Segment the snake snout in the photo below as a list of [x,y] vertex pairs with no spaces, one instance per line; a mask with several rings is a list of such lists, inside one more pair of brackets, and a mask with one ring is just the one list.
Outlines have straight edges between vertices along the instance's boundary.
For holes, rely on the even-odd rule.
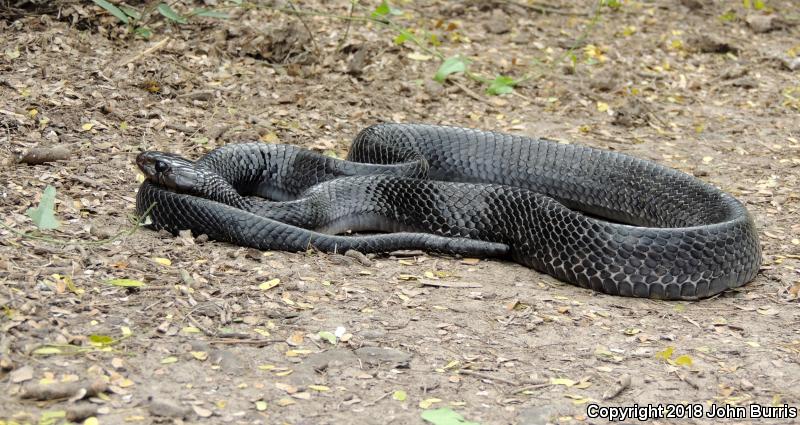
[[197,185],[200,180],[200,173],[194,168],[194,163],[176,155],[162,152],[152,151],[147,151],[139,154],[136,159],[137,165],[144,174],[147,179],[158,184],[175,190],[184,191],[190,191]]

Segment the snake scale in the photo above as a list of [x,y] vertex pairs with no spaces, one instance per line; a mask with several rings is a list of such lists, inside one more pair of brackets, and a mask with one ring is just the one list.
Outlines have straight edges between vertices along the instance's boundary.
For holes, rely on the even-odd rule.
[[[421,249],[452,254],[505,257],[572,284],[615,295],[675,300],[690,300],[708,297],[752,280],[759,271],[761,252],[755,225],[745,207],[732,196],[694,177],[650,161],[584,146],[473,129],[416,124],[377,124],[360,131],[345,161],[287,145],[256,143],[231,144],[211,151],[193,162],[171,154],[150,151],[139,154],[137,163],[147,177],[137,195],[137,211],[141,214],[152,204],[151,227],[175,232],[185,229],[217,239],[255,248],[300,251],[312,246],[324,251],[384,252],[399,249]],[[392,232],[354,236],[340,235],[347,231]]]

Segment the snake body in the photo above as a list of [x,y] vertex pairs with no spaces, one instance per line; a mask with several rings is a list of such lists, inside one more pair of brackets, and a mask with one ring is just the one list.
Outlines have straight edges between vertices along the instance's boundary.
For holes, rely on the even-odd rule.
[[[759,268],[761,252],[753,220],[740,202],[722,191],[687,174],[642,159],[583,146],[470,129],[414,124],[381,124],[366,128],[355,138],[347,161],[330,158],[292,146],[249,143],[228,145],[212,151],[194,162],[161,153],[145,152],[137,160],[148,178],[139,191],[136,207],[140,213],[155,201],[151,216],[154,227],[174,231],[189,229],[213,238],[262,249],[303,250],[312,245],[326,251],[356,249],[366,253],[411,248],[468,255],[503,256],[567,282],[609,294],[666,299],[698,299],[740,286],[754,278]],[[400,232],[362,236],[338,236],[346,230]]]

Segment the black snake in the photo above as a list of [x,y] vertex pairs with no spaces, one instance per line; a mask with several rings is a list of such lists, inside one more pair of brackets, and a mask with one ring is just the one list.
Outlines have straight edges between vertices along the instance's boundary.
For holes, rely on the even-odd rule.
[[[313,246],[324,251],[355,249],[364,252],[417,249],[474,256],[510,256],[513,260],[573,284],[616,295],[670,299],[698,299],[740,286],[754,278],[760,265],[761,252],[754,223],[744,206],[732,196],[687,174],[642,159],[583,146],[470,129],[414,124],[378,124],[361,131],[354,141],[347,160],[334,159],[289,145],[254,143],[234,144],[215,149],[194,162],[160,152],[141,152],[136,161],[147,177],[138,192],[137,209],[140,214],[155,202],[150,215],[153,227],[174,232],[185,229],[217,239],[255,248],[301,251]],[[349,230],[393,232],[361,236],[335,235]]]

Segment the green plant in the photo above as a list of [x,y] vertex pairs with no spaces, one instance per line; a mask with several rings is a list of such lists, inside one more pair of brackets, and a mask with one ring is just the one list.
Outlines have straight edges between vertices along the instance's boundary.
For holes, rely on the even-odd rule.
[[[189,19],[196,17],[202,17],[222,19],[227,19],[228,15],[221,11],[203,8],[196,8],[184,15],[177,12],[170,5],[165,2],[150,2],[143,10],[124,5],[117,6],[106,0],[93,0],[94,3],[108,12],[130,28],[133,33],[146,39],[152,37],[152,31],[148,26],[153,12],[157,12],[169,21],[178,24],[185,24],[189,22]],[[232,2],[236,5],[241,5],[242,0],[236,0]]]

